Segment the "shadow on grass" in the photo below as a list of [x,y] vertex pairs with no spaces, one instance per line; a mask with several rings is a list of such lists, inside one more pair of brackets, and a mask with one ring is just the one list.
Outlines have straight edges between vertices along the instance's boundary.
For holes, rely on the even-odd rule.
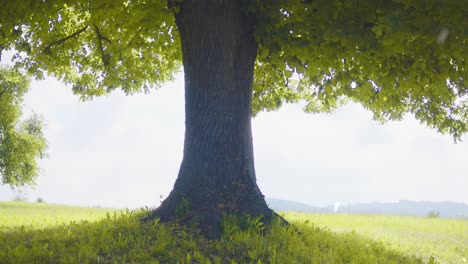
[[[23,227],[0,230],[0,263],[424,263],[414,256],[404,256],[388,248],[383,244],[362,237],[354,233],[344,234],[335,234],[328,230],[294,223],[291,227],[282,227],[278,222],[267,229],[259,220],[251,219],[240,223],[238,219],[226,218],[223,223],[223,234],[220,240],[214,241],[207,240],[194,228],[165,224],[159,224],[157,220],[141,223],[140,218],[146,213],[127,211],[107,215],[105,219],[95,222],[75,222],[65,225],[37,230]],[[300,234],[295,230],[300,230]]]

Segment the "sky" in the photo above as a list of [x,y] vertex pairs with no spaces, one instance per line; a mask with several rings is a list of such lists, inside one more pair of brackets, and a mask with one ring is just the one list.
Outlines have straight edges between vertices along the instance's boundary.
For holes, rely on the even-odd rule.
[[[252,120],[257,181],[265,197],[290,200],[317,206],[324,206],[338,203],[381,202],[395,202],[401,200],[428,201],[448,201],[468,203],[468,136],[463,136],[464,142],[455,144],[449,135],[442,135],[422,125],[411,116],[407,116],[404,121],[381,124],[372,120],[372,114],[356,104],[348,104],[332,114],[305,114],[300,105],[286,105],[279,111],[261,113]],[[183,74],[179,73],[174,81],[151,93],[126,96],[120,91],[82,103],[72,92],[71,88],[49,77],[42,81],[33,81],[24,102],[25,116],[32,111],[43,115],[47,122],[48,158],[40,161],[41,171],[35,189],[28,188],[18,191],[6,186],[0,186],[0,201],[8,201],[20,196],[34,202],[39,197],[50,203],[121,208],[156,207],[172,189],[182,159],[184,126],[184,107]]]

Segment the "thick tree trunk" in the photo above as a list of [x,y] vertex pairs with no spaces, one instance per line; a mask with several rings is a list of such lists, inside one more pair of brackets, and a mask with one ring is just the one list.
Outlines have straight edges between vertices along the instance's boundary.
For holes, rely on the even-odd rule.
[[253,21],[241,11],[240,0],[185,0],[180,5],[180,11],[175,15],[181,38],[185,76],[185,102],[186,126],[184,148],[184,155],[179,174],[173,189],[169,196],[154,213],[164,221],[187,219],[196,221],[205,235],[212,238],[219,236],[219,222],[223,214],[247,214],[253,216],[263,216],[267,222],[271,219],[273,212],[268,208],[256,182],[253,152],[251,125],[251,103],[254,61],[256,57],[257,45],[253,35]]

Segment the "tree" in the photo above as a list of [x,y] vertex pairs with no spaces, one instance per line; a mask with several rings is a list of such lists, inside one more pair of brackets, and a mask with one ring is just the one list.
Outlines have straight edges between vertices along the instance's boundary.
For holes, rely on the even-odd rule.
[[1,183],[10,185],[12,187],[17,187],[34,184],[39,172],[39,168],[37,164],[37,158],[44,158],[47,145],[43,132],[44,122],[40,116],[35,114],[23,121],[20,121],[21,113],[21,105],[24,95],[27,91],[29,86],[29,80],[23,75],[17,71],[12,69],[0,67],[0,173]]
[[223,214],[247,214],[271,220],[272,216],[256,183],[251,130],[251,116],[261,111],[278,109],[284,102],[306,101],[305,112],[329,112],[348,101],[358,102],[374,113],[374,118],[379,121],[398,120],[408,111],[423,123],[443,133],[449,133],[458,141],[467,130],[468,111],[465,62],[468,52],[466,35],[468,6],[464,1],[410,0],[377,1],[337,0],[177,0],[117,1],[113,0],[45,1],[24,0],[19,3],[3,0],[0,15],[0,47],[6,49],[15,48],[19,52],[15,57],[17,67],[22,67],[39,79],[45,72],[73,85],[73,91],[86,100],[120,88],[129,94],[161,86],[183,65],[185,75],[186,125],[183,161],[173,191],[155,213],[162,221],[196,219],[205,235],[216,236],[219,231],[218,223]]

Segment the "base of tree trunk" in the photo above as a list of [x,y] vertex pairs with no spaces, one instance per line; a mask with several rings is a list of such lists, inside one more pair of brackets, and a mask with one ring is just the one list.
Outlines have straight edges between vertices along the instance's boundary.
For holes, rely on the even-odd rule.
[[287,221],[268,207],[263,197],[254,195],[250,192],[233,196],[225,197],[218,196],[204,199],[203,203],[198,202],[199,197],[189,197],[181,195],[174,191],[172,191],[168,198],[143,221],[159,218],[160,222],[165,223],[173,222],[182,225],[197,226],[200,230],[202,235],[209,239],[219,239],[222,233],[222,222],[223,218],[232,216],[241,217],[259,218],[262,223],[267,227],[276,221],[280,221],[281,225],[290,225]]

